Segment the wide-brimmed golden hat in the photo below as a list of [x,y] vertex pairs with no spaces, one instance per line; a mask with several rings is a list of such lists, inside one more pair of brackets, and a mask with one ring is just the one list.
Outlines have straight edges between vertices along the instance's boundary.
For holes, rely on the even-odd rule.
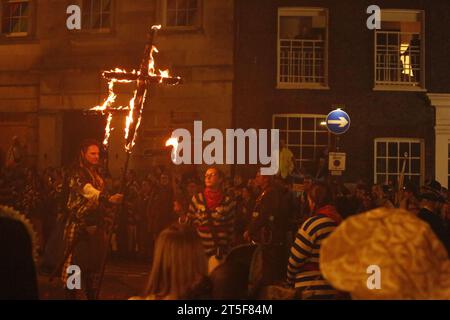
[[[380,208],[348,218],[322,243],[320,254],[320,267],[324,276],[336,289],[351,293],[352,297],[356,299],[450,299],[450,261],[446,249],[433,232],[429,225],[410,212],[400,209],[390,209]],[[375,281],[378,277],[379,282]]]

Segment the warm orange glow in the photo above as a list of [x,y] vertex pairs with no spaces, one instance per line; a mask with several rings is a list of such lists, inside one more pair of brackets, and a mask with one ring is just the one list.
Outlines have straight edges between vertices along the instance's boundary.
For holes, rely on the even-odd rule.
[[111,113],[108,114],[107,123],[105,129],[105,136],[103,141],[103,145],[106,147],[107,147],[109,143],[109,139],[111,131],[113,130],[111,127],[111,123],[113,118],[113,114]]
[[[126,118],[125,127],[125,139],[128,139],[130,127],[134,120],[133,118],[134,104],[135,99],[137,91],[137,89],[134,94],[134,97],[130,100],[129,107],[129,112]],[[125,148],[127,151],[131,150],[131,144],[127,144],[126,143]]]
[[[117,96],[114,91],[114,87],[115,83],[129,83],[137,80],[135,79],[131,80],[123,79],[122,78],[127,78],[127,75],[131,74],[139,76],[141,75],[141,71],[134,70],[130,72],[120,68],[116,68],[108,72],[104,71],[103,76],[108,78],[108,98],[100,105],[90,109],[94,111],[99,111],[103,114],[108,114],[107,123],[105,129],[105,137],[103,143],[105,147],[108,146],[110,134],[113,129],[111,126],[113,115],[113,111],[120,110],[127,110],[128,114],[125,120],[125,140],[126,138],[125,150],[130,153],[135,143],[136,136],[141,120],[141,110],[138,110],[138,114],[136,114],[135,106],[137,90],[135,90],[133,97],[130,101],[128,106],[124,107],[120,106],[113,106]],[[151,77],[156,77],[159,79],[159,83],[163,83],[164,78],[170,78],[169,70],[159,70],[159,74],[155,74],[155,61],[153,55],[154,53],[158,53],[158,49],[154,46],[151,46],[148,69],[148,75]],[[151,30],[157,30],[161,29],[161,25],[154,25]],[[131,132],[130,128],[136,122],[135,129]],[[142,102],[145,103],[146,91]],[[179,143],[175,140],[176,148]],[[110,74],[115,73],[116,77]],[[182,78],[176,77],[179,81]],[[137,81],[145,81],[141,79]],[[132,134],[133,137],[129,136]]]

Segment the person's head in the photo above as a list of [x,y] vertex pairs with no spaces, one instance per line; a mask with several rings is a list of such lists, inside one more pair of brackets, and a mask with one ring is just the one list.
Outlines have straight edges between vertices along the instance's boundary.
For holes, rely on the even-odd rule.
[[85,164],[89,166],[94,166],[99,164],[100,158],[100,147],[99,143],[95,140],[91,139],[87,139],[82,142],[80,150],[80,158],[83,164]]
[[432,211],[437,211],[441,209],[443,201],[441,201],[441,199],[439,195],[433,192],[428,191],[423,193],[420,196],[421,200],[420,203],[421,207],[424,207],[429,209]]
[[239,175],[235,175],[233,179],[233,185],[234,187],[238,187],[242,186],[243,182],[243,180],[242,176]]
[[272,176],[266,175],[262,175],[259,170],[258,171],[255,178],[255,185],[261,189],[263,190],[269,186],[271,184],[272,180]]
[[440,183],[435,180],[426,183],[422,188],[420,196],[421,202],[421,207],[425,207],[433,211],[440,211],[442,206],[445,201],[445,198],[442,193],[442,187]]
[[308,193],[308,201],[310,208],[314,209],[318,209],[321,208],[326,205],[332,204],[333,199],[331,191],[329,187],[325,184],[321,182],[315,182],[311,187]]
[[170,178],[168,174],[164,173],[163,172],[160,176],[160,177],[159,181],[161,186],[169,186],[170,182]]
[[156,242],[153,263],[146,292],[147,295],[154,295],[162,298],[183,299],[192,287],[196,285],[200,280],[206,276],[208,271],[207,260],[202,244],[197,234],[194,229],[187,225],[176,224],[167,228],[160,233]]
[[382,185],[378,184],[374,184],[372,187],[372,194],[375,200],[376,199],[382,199],[386,197],[384,190]]
[[224,176],[222,172],[217,168],[216,167],[212,167],[208,169],[207,170],[205,174],[205,186],[208,188],[212,189],[217,190],[221,188],[224,181]]
[[247,201],[249,201],[251,199],[252,193],[250,187],[246,186],[244,187],[243,187],[241,192],[242,196],[243,199]]
[[151,188],[150,182],[147,180],[143,180],[141,186],[141,191],[142,193],[146,193],[150,192]]
[[191,198],[198,193],[198,187],[195,181],[189,181],[186,187],[186,190],[189,197]]
[[284,148],[285,146],[286,148],[286,141],[284,139],[280,139],[280,149]]
[[362,200],[367,192],[369,192],[367,185],[363,184],[358,184],[355,190],[355,196],[357,199]]
[[14,136],[12,139],[12,143],[15,147],[16,146],[20,145],[20,140],[18,136]]
[[306,191],[308,191],[311,187],[313,183],[313,180],[311,176],[310,175],[306,175],[304,178],[303,183],[305,192]]

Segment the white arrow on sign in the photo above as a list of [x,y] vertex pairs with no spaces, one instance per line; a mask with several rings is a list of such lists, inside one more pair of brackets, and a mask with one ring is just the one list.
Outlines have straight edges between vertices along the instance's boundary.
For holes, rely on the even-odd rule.
[[334,124],[339,125],[340,128],[345,127],[348,123],[348,121],[343,117],[339,117],[339,120],[328,120],[328,124]]

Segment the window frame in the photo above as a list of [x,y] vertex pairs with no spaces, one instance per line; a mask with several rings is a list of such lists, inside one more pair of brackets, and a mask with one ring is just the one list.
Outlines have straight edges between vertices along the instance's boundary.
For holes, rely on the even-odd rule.
[[[322,7],[279,7],[277,13],[277,41],[276,45],[277,49],[277,56],[276,89],[305,89],[328,90],[330,89],[329,84],[329,9]],[[280,82],[281,64],[280,66],[281,55],[280,24],[282,16],[288,16],[301,17],[300,13],[302,12],[322,11],[325,13],[326,21],[324,48],[324,82],[320,83],[316,82],[312,83],[300,83],[302,82],[294,83]]]
[[[35,0],[0,0],[0,39],[9,39],[13,40],[14,39],[18,40],[23,39],[27,39],[31,38],[34,33],[35,23],[36,18],[35,9]],[[24,2],[29,3],[29,12],[28,21],[27,32],[23,32],[7,33],[3,32],[3,8],[5,4],[12,3],[22,3]]]
[[202,0],[195,0],[197,1],[198,21],[197,23],[193,25],[175,26],[167,25],[168,12],[167,5],[168,5],[167,0],[160,0],[161,2],[161,24],[164,28],[167,32],[167,30],[178,31],[193,31],[201,29],[203,24],[203,13],[204,1]]
[[[388,152],[388,144],[393,142],[398,144],[398,148],[399,148],[400,143],[420,143],[420,170],[419,174],[407,174],[405,171],[405,175],[411,176],[411,175],[420,177],[420,185],[424,185],[425,169],[425,140],[421,138],[388,137],[382,138],[374,138],[373,174],[373,179],[374,183],[386,183],[386,178],[388,179],[390,175],[395,175],[399,176],[401,170],[403,155],[400,155],[400,150],[398,149],[398,152],[397,157],[389,157]],[[387,164],[386,167],[386,172],[377,172],[377,159],[379,158],[387,160],[396,158],[398,160],[397,173],[390,173]],[[386,156],[378,157],[377,143],[386,143]],[[410,173],[411,171],[411,160],[417,160],[418,157],[412,157],[411,154],[408,154]],[[377,176],[382,174],[386,175],[385,176],[385,181],[381,182],[377,180]]]
[[[314,126],[314,130],[303,130],[302,126],[299,130],[289,130],[289,118],[296,118],[302,120],[306,118],[313,119],[321,119],[325,120],[327,116],[326,114],[299,114],[287,113],[285,114],[281,113],[279,114],[272,114],[272,128],[280,130],[280,141],[281,139],[281,132],[286,131],[287,134],[286,144],[288,147],[299,147],[301,151],[301,158],[297,158],[294,152],[294,162],[296,168],[301,168],[304,163],[310,162],[314,163],[317,159],[316,159],[318,154],[315,152],[321,147],[327,147],[329,150],[331,143],[331,134],[324,125],[324,131],[318,131],[316,126]],[[314,147],[314,155],[313,159],[302,158],[303,151],[302,148],[305,147]],[[314,133],[314,145],[309,145],[303,144],[303,133]],[[300,135],[300,144],[289,144],[289,133],[294,133],[299,131]],[[280,129],[275,127],[275,118],[285,118],[287,122],[287,126],[285,130]],[[323,133],[327,135],[327,145],[323,145],[317,144],[317,132]],[[300,166],[297,164],[300,163]]]
[[450,188],[450,140],[448,140],[447,145],[447,155],[448,153],[447,158],[447,167],[448,165],[447,171],[448,169],[447,174],[447,188]]
[[426,23],[425,16],[425,10],[413,9],[382,9],[382,12],[402,13],[413,13],[420,14],[421,19],[420,42],[421,40],[420,56],[421,54],[420,63],[420,80],[419,85],[409,85],[406,83],[398,82],[398,84],[379,84],[377,80],[377,36],[378,32],[383,31],[382,29],[378,30],[375,29],[373,33],[373,50],[374,54],[373,59],[373,73],[374,84],[373,91],[402,91],[423,92],[427,92],[426,85],[426,81],[425,77],[426,73],[426,58],[425,60],[426,52],[425,47],[426,49],[425,27]]
[[[107,28],[91,28],[93,27],[85,28],[84,25],[83,4],[84,0],[74,0],[76,1],[71,1],[70,4],[75,4],[79,6],[81,10],[81,29],[79,30],[75,29],[71,30],[68,30],[69,33],[74,34],[110,34],[114,32],[115,21],[116,5],[117,0],[110,0],[111,2],[110,17],[110,26]],[[69,6],[69,1],[68,4]]]

